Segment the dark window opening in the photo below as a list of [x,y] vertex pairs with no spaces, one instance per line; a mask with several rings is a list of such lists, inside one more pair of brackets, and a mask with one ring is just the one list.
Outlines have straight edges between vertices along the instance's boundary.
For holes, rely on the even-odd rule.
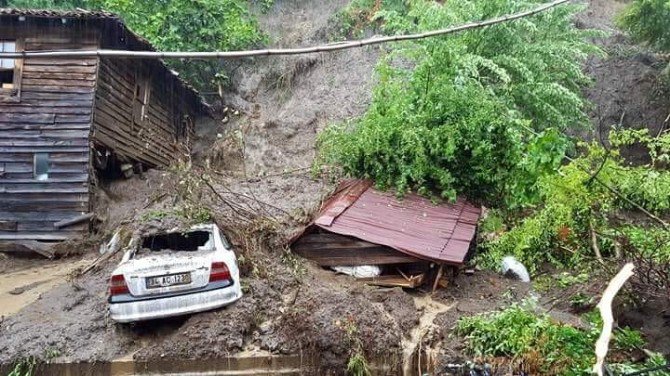
[[175,135],[177,141],[186,140],[189,130],[193,128],[193,119],[188,115],[177,115],[175,123]]
[[150,94],[151,90],[150,85],[150,80],[144,76],[140,76],[139,78],[136,78],[133,107],[133,121],[136,131],[140,129],[141,125],[148,119],[148,107],[150,100]]
[[[17,88],[16,76],[15,72],[16,68],[16,59],[0,59],[0,90],[14,93]],[[0,52],[16,52],[16,40],[0,40]]]
[[49,175],[49,153],[36,153],[34,156],[34,178],[42,181],[48,179]]
[[0,69],[0,85],[2,89],[13,89],[14,87],[14,72],[12,68],[12,70]]
[[[173,233],[161,234],[145,237],[142,240],[141,248],[149,249],[155,251],[166,250],[166,249],[178,251],[196,251],[208,245],[212,237],[210,232],[204,231],[191,231],[193,232],[181,233]],[[211,242],[207,248],[213,248],[213,244]]]

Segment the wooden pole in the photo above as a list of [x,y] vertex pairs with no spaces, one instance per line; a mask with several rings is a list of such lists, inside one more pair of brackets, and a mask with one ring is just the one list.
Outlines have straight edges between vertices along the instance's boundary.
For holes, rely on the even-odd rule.
[[522,18],[543,12],[559,5],[566,3],[572,0],[556,0],[530,10],[502,16],[482,21],[468,23],[452,27],[420,33],[379,37],[373,37],[368,39],[339,42],[310,47],[298,48],[231,51],[196,52],[169,52],[145,51],[105,50],[107,49],[89,50],[35,51],[0,52],[0,58],[18,58],[57,57],[61,58],[82,57],[148,58],[158,59],[174,58],[215,59],[238,58],[259,56],[292,55],[327,52],[392,42],[423,39],[467,30],[489,26]]
[[66,227],[85,221],[92,219],[95,215],[92,213],[86,213],[66,220],[62,220],[58,222],[54,223],[54,227],[59,229],[62,228]]
[[443,273],[444,264],[440,264],[437,274],[432,287],[432,292],[433,294],[436,290]]

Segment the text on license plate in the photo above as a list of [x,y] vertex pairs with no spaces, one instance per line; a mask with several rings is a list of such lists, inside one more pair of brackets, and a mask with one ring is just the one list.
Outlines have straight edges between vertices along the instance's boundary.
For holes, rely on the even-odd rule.
[[161,276],[151,277],[146,278],[146,288],[154,288],[171,286],[187,284],[191,283],[191,277],[190,273],[180,273],[178,274],[174,274]]

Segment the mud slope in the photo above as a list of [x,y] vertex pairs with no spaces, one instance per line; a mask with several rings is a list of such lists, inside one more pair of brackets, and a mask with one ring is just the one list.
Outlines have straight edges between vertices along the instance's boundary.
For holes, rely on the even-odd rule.
[[644,48],[635,44],[614,25],[614,18],[625,6],[626,2],[607,0],[593,0],[577,21],[579,26],[598,29],[607,32],[608,36],[594,41],[608,53],[606,57],[591,57],[584,70],[594,79],[593,85],[585,89],[586,98],[594,104],[590,115],[594,128],[593,137],[606,137],[610,127],[620,124],[625,128],[648,128],[653,135],[657,134],[670,112],[670,89],[659,80],[663,67],[667,66],[668,61]]
[[[323,53],[289,57],[259,58],[243,62],[235,70],[231,81],[233,90],[225,94],[224,101],[231,109],[228,123],[211,123],[203,125],[200,130],[200,142],[195,151],[216,169],[244,172],[250,177],[309,167],[313,160],[317,133],[330,123],[358,117],[364,112],[370,100],[375,66],[380,53],[378,47],[346,50],[334,53]],[[261,24],[268,34],[274,47],[311,45],[328,42],[336,12],[347,5],[347,0],[328,1],[324,0],[308,1],[278,0],[269,12],[261,15]],[[242,145],[232,151],[230,147],[234,143],[227,139],[217,139],[217,135],[228,136],[237,131]]]

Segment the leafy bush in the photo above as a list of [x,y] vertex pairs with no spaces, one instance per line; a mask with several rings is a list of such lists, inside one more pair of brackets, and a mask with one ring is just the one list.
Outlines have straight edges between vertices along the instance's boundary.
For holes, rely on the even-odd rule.
[[[179,0],[157,1],[131,0],[8,0],[8,6],[26,8],[57,8],[66,9],[79,8],[109,11],[118,14],[131,29],[148,40],[159,50],[187,51],[228,50],[242,49],[265,42],[265,36],[260,30],[256,19],[250,14],[247,0]],[[171,66],[180,71],[192,82],[201,88],[213,85],[212,79],[221,68],[218,62],[188,61],[173,60],[169,62]]]
[[[473,355],[486,358],[501,357],[520,359],[520,365],[527,374],[577,375],[590,375],[595,359],[594,346],[603,324],[597,319],[592,323],[592,329],[588,330],[579,329],[553,321],[548,315],[536,313],[531,302],[527,301],[520,305],[513,305],[499,312],[460,318],[457,324],[457,332],[466,338],[468,349]],[[639,333],[627,328],[614,333],[613,351],[625,351],[645,345]]]
[[[589,81],[581,70],[581,62],[596,48],[584,40],[591,32],[575,29],[571,19],[578,7],[564,6],[534,17],[453,35],[403,44],[377,68],[379,82],[374,91],[372,104],[366,114],[356,123],[332,125],[319,138],[320,156],[318,163],[340,165],[347,174],[374,179],[381,188],[394,187],[401,193],[414,189],[422,193],[436,192],[451,200],[463,192],[473,198],[484,199],[493,206],[526,204],[537,199],[534,185],[537,177],[556,169],[568,144],[559,131],[586,123],[585,104],[579,93],[580,87]],[[496,0],[476,2],[444,2],[420,1],[408,3],[407,11],[383,9],[374,16],[382,20],[387,33],[424,31],[496,16],[528,8],[536,4],[531,1]],[[540,136],[531,135],[526,128],[536,129]]]
[[334,37],[337,39],[343,39],[362,36],[363,31],[372,27],[378,29],[384,21],[380,15],[382,11],[387,12],[391,11],[403,14],[407,11],[407,3],[403,0],[352,0],[346,7],[336,13],[335,18],[336,28]]
[[629,31],[636,40],[646,42],[655,47],[666,51],[670,51],[670,3],[666,0],[634,0],[622,13],[619,18],[618,22],[621,27]]
[[[611,132],[610,139],[613,148],[609,152],[597,143],[587,145],[583,156],[560,168],[559,173],[540,178],[538,186],[543,205],[530,215],[518,221],[518,225],[495,240],[484,245],[488,251],[478,259],[482,264],[495,270],[504,255],[514,255],[532,271],[547,262],[560,266],[576,266],[593,256],[591,231],[596,232],[598,245],[605,257],[616,254],[618,246],[626,242],[631,250],[656,262],[668,262],[670,258],[670,233],[654,222],[643,225],[629,225],[622,213],[638,208],[593,180],[593,174],[598,170],[598,179],[630,200],[658,215],[670,212],[670,171],[664,168],[670,155],[670,134],[651,139],[644,131],[631,131]],[[649,165],[631,166],[621,157],[617,147],[630,145],[634,142],[647,147],[650,161]]]
[[[644,364],[616,364],[610,365],[610,369],[618,374],[626,375],[627,374],[631,374],[635,372],[641,372],[652,368],[661,367],[667,364],[667,359],[660,353],[650,352]],[[670,376],[670,372],[665,366],[665,369],[641,373],[646,376]]]

